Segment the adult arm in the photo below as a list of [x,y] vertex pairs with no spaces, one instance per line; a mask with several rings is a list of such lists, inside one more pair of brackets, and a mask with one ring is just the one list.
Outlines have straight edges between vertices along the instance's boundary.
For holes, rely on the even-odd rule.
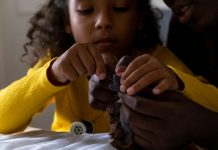
[[122,99],[124,104],[121,110],[121,115],[128,120],[130,127],[134,134],[134,139],[138,144],[146,149],[159,150],[165,150],[177,149],[183,147],[189,143],[194,142],[204,147],[211,149],[218,149],[218,113],[209,110],[194,102],[190,100],[185,96],[179,93],[175,92],[167,92],[158,96],[150,98],[145,98],[137,96],[129,96],[125,94],[121,94]]

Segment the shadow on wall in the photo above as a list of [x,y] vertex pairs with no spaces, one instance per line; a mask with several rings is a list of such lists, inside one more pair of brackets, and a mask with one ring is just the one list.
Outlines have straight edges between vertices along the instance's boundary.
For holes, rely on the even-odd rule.
[[162,15],[159,21],[160,29],[160,37],[164,45],[166,45],[168,32],[168,27],[169,21],[171,17],[172,13],[170,9],[167,7],[163,1],[164,0],[152,0],[152,2],[151,3],[153,8],[158,8],[162,13]]
[[[3,58],[3,52],[2,39],[2,35],[1,37],[2,33],[2,26],[0,22],[0,89],[3,88],[4,83],[3,85],[4,75],[4,58],[3,60],[4,56]],[[2,20],[1,17],[2,19],[2,14],[1,16],[2,12],[0,11],[0,20]],[[0,6],[0,10],[1,9],[2,6]]]

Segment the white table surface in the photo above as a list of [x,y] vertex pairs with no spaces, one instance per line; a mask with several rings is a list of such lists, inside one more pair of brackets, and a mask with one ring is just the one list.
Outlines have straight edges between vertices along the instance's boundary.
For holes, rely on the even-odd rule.
[[3,150],[51,150],[55,149],[62,150],[110,150],[117,150],[110,144],[111,140],[111,139],[108,133],[92,134],[84,134],[77,137],[74,136],[70,133],[49,131],[37,129],[37,130],[28,129],[27,131],[20,133],[13,134],[7,135],[0,135],[0,149]]

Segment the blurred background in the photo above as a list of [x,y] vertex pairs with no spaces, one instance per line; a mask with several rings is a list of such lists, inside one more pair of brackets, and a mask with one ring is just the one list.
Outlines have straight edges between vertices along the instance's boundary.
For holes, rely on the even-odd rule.
[[[30,17],[40,8],[40,6],[47,2],[47,0],[0,0],[0,89],[5,87],[26,74],[28,68],[25,64],[20,61],[20,57],[24,52],[23,44],[28,41],[26,34],[30,26],[29,21]],[[152,0],[153,7],[158,8],[163,12],[163,16],[160,20],[161,31],[160,36],[164,44],[166,40],[168,29],[168,24],[171,12],[161,0]],[[47,129],[49,129],[53,118],[53,114],[55,106],[51,105],[40,114],[34,117],[30,125],[36,127]]]

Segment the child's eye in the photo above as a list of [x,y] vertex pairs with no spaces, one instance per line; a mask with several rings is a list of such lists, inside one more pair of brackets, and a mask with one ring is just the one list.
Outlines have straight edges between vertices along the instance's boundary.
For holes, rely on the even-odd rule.
[[122,13],[123,12],[129,11],[127,10],[130,8],[126,7],[114,7],[114,9],[113,7],[114,11]]
[[93,8],[88,8],[90,9],[79,9],[75,10],[80,14],[83,15],[87,15],[92,13],[93,12]]

